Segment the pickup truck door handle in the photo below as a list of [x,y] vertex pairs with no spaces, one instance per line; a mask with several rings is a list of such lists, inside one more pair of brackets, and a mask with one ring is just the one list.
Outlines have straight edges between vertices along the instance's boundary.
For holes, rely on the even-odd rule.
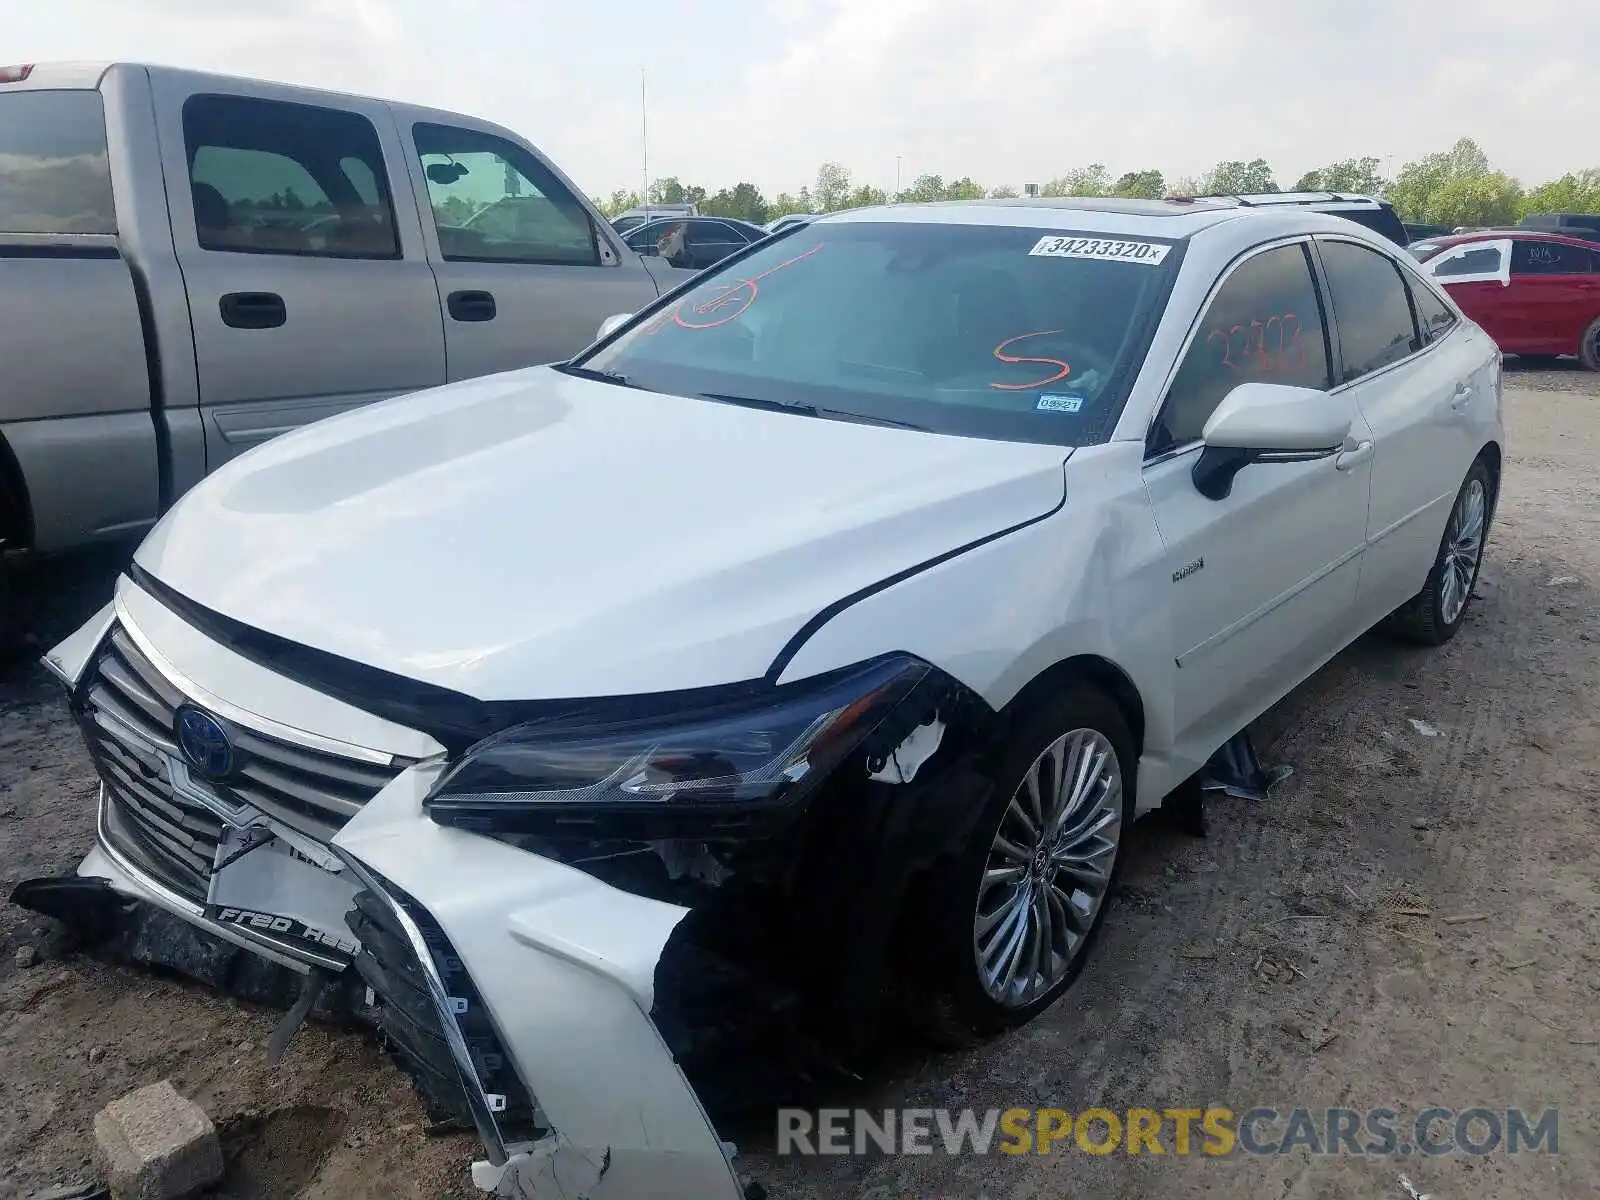
[[1355,447],[1345,450],[1338,454],[1335,463],[1336,469],[1343,471],[1350,470],[1372,456],[1375,447],[1371,440],[1362,440]]
[[463,322],[480,322],[493,320],[496,316],[497,310],[494,296],[488,291],[465,290],[450,293],[447,297],[447,309],[452,319]]
[[1473,393],[1473,387],[1467,383],[1462,383],[1457,386],[1451,398],[1450,406],[1452,410],[1458,412],[1462,411],[1471,400]]
[[219,302],[220,315],[225,325],[239,329],[264,329],[280,327],[286,323],[287,314],[284,299],[275,293],[259,292],[240,292],[222,295]]

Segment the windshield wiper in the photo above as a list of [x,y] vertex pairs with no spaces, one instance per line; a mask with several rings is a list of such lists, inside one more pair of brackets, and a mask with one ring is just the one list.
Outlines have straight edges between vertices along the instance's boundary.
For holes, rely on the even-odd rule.
[[865,414],[844,410],[820,407],[812,404],[783,402],[752,397],[707,392],[698,394],[703,398],[723,403],[777,412],[791,413],[806,416],[925,432],[924,426],[898,419]]
[[560,372],[577,377],[620,386],[637,387],[624,375],[617,372],[594,369],[569,362],[559,362],[550,365]]

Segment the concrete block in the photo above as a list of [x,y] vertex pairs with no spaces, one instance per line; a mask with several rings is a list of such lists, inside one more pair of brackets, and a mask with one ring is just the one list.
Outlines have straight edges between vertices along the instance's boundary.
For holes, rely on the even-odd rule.
[[224,1163],[214,1125],[203,1110],[180,1095],[167,1080],[135,1091],[107,1105],[93,1118],[98,1163],[114,1200],[175,1200],[221,1180]]

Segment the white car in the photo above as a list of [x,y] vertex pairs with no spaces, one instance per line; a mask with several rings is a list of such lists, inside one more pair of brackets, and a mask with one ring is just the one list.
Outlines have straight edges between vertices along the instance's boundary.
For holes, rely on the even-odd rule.
[[1050,1006],[1083,966],[1132,820],[1195,777],[1224,743],[1347,644],[1381,621],[1434,645],[1456,633],[1470,599],[1498,492],[1503,446],[1500,354],[1400,248],[1337,216],[1180,202],[1027,200],[861,210],[797,228],[732,258],[619,325],[573,362],[462,382],[337,417],[257,448],[196,487],[148,537],[107,609],[51,653],[104,775],[98,843],[78,872],[285,965],[365,983],[428,1095],[474,1118],[488,1150],[474,1177],[487,1190],[714,1200],[742,1192],[707,1107],[797,994],[836,1030],[868,1023],[887,980],[968,1031],[999,1031]]

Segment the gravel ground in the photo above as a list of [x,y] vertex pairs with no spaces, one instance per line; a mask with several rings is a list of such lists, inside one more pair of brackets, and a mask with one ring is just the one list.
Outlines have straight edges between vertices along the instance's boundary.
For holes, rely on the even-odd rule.
[[[1574,370],[1511,373],[1508,471],[1477,602],[1454,643],[1432,653],[1366,637],[1262,718],[1257,739],[1265,757],[1297,768],[1266,803],[1219,803],[1204,841],[1141,825],[1097,957],[1068,998],[1025,1030],[968,1054],[926,1056],[876,1073],[838,1103],[870,1107],[1225,1107],[1560,1108],[1560,1154],[1422,1157],[1104,1155],[772,1158],[768,1130],[744,1132],[742,1165],[786,1197],[923,1197],[1022,1200],[1076,1194],[1111,1197],[1388,1198],[1590,1197],[1600,1194],[1600,941],[1600,710],[1593,701],[1600,669],[1600,378]],[[407,1084],[362,1035],[318,1028],[303,1031],[280,1068],[267,1068],[261,1050],[277,1017],[175,980],[51,952],[42,921],[0,903],[0,1163],[10,1164],[0,1198],[88,1178],[92,1113],[131,1088],[168,1077],[216,1118],[231,1153],[226,1195],[244,1197],[440,1197],[473,1195],[464,1170],[475,1148],[463,1138],[431,1138]],[[44,672],[27,661],[0,668],[0,877],[6,882],[70,869],[90,843],[96,784],[76,733]],[[120,560],[108,554],[48,565],[23,583],[41,646],[72,628],[102,602]]]

